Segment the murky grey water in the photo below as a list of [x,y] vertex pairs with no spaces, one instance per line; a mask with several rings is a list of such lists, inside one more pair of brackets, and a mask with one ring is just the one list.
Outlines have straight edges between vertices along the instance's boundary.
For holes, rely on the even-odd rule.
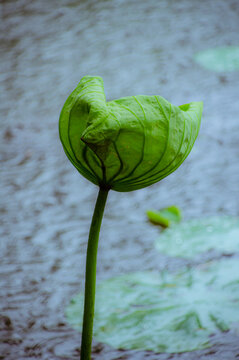
[[[100,239],[98,267],[98,281],[127,271],[179,266],[183,261],[171,261],[157,255],[153,244],[159,230],[146,222],[145,210],[175,204],[181,207],[187,219],[221,213],[239,215],[238,191],[239,177],[239,147],[238,143],[239,125],[238,81],[239,72],[218,74],[202,69],[192,61],[195,52],[215,46],[238,44],[239,22],[239,4],[237,0],[217,1],[128,1],[123,0],[107,1],[43,1],[15,0],[1,2],[1,48],[1,189],[1,239],[0,246],[1,272],[0,359],[18,360],[29,359],[79,359],[80,334],[71,329],[64,317],[64,310],[72,295],[83,289],[86,244],[90,221],[97,192],[97,188],[78,175],[65,156],[58,138],[58,116],[65,99],[85,74],[95,74],[103,77],[108,100],[134,94],[159,94],[177,105],[195,100],[204,100],[205,107],[201,132],[190,157],[177,171],[159,184],[131,193],[110,193]],[[179,355],[155,354],[148,352],[118,351],[94,342],[93,358],[97,360],[124,359],[216,359],[231,360],[239,357],[239,338],[229,333],[213,336],[214,347],[208,350]]]

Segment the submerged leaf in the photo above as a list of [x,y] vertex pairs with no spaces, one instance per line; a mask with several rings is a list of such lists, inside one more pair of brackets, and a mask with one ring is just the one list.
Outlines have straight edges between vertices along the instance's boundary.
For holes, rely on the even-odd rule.
[[217,72],[234,71],[239,70],[239,46],[229,46],[227,47],[221,47],[209,49],[199,52],[195,56],[195,61],[206,69],[211,70]]
[[176,170],[189,154],[197,137],[200,125],[203,106],[201,102],[195,102],[179,106],[174,106],[160,96],[132,96],[106,102],[102,77],[85,76],[67,100],[61,112],[59,124],[60,137],[67,156],[80,173],[95,184],[118,191],[130,191],[142,188],[157,182]]
[[[209,335],[216,332],[226,331],[232,326],[235,330],[239,330],[239,276],[238,271],[239,259],[229,259],[209,263],[194,269],[187,269],[176,274],[171,274],[165,271],[160,273],[152,272],[145,272],[129,274],[114,278],[101,283],[97,288],[94,334],[97,340],[116,348],[150,350],[157,352],[166,352],[170,353],[190,351],[211,346]],[[83,309],[83,294],[79,294],[67,308],[67,317],[70,323],[77,329],[81,330]]]
[[162,209],[159,211],[148,210],[146,213],[148,217],[149,220],[154,224],[159,225],[165,228],[169,227],[172,223],[176,223],[180,222],[182,217],[181,212],[179,208],[175,206],[170,206],[170,207]]
[[210,250],[216,250],[222,253],[229,254],[236,252],[239,248],[239,218],[233,217],[222,216],[220,217],[214,217],[203,219],[196,219],[180,223],[182,224],[175,224],[170,228],[165,230],[156,241],[156,248],[161,252],[167,255],[188,258],[194,257],[199,254],[204,253]]

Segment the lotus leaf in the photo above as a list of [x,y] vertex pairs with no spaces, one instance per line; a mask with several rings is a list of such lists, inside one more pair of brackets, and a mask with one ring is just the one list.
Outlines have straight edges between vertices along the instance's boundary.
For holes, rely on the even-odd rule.
[[68,98],[61,112],[59,126],[60,137],[66,154],[70,160],[80,173],[89,180],[102,188],[111,189],[118,191],[131,191],[145,187],[159,181],[177,169],[189,154],[198,135],[203,107],[202,102],[194,102],[176,107],[160,96],[146,96],[142,95],[128,97],[106,102],[102,77],[84,76],[77,87]]
[[224,47],[213,48],[202,51],[195,54],[195,61],[202,66],[207,69],[216,72],[224,72],[239,71],[239,46],[228,46]]
[[170,206],[170,207],[162,209],[159,211],[150,210],[146,211],[146,213],[150,222],[156,225],[160,225],[161,227],[166,228],[170,226],[174,223],[178,223],[180,222],[182,217],[181,212],[181,211],[178,207],[174,206]]
[[[94,333],[98,341],[104,342],[116,348],[150,350],[158,352],[176,353],[206,348],[212,345],[211,334],[223,332],[232,329],[236,334],[239,330],[239,291],[238,258],[228,258],[199,265],[195,268],[187,268],[173,274],[167,271],[158,272],[142,272],[126,274],[103,282],[97,286],[97,294]],[[80,330],[82,325],[83,301],[83,294],[80,294],[73,299],[67,309],[67,316],[69,321],[75,328]]]
[[172,256],[188,258],[192,258],[196,256],[212,250],[225,254],[232,254],[238,250],[239,246],[239,217],[219,216],[217,217],[210,217],[202,219],[195,219],[183,222],[179,224],[174,224],[163,232],[156,241],[156,248],[163,253]]

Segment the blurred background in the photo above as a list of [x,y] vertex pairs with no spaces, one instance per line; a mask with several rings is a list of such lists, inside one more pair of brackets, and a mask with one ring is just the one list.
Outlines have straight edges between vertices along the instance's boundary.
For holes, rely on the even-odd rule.
[[[239,179],[239,147],[238,143],[239,125],[239,71],[216,72],[204,68],[194,61],[195,53],[215,47],[239,45],[239,2],[235,0],[208,0],[194,1],[152,0],[60,1],[2,0],[0,6],[1,110],[1,188],[0,293],[1,303],[0,326],[0,359],[20,360],[27,359],[79,359],[80,335],[67,324],[64,311],[72,296],[83,289],[86,246],[90,222],[98,189],[78,174],[64,154],[58,135],[58,120],[61,109],[66,99],[84,75],[98,75],[103,77],[107,100],[138,94],[161,95],[176,106],[193,101],[204,101],[204,109],[201,130],[190,156],[178,170],[159,183],[148,188],[130,193],[110,193],[100,238],[98,261],[98,281],[130,271],[177,268],[184,260],[170,260],[157,254],[153,244],[160,231],[147,222],[145,211],[150,208],[157,209],[175,204],[181,208],[185,219],[221,214],[239,215],[238,189]],[[145,351],[119,351],[93,341],[93,359],[192,359],[191,354],[175,355],[165,354],[156,355]],[[211,354],[204,350],[194,353],[193,359],[234,359],[239,352],[238,337],[225,333],[218,340]]]

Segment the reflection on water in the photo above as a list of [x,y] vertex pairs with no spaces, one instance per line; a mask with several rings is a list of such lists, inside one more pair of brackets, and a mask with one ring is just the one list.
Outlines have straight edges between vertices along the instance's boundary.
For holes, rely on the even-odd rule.
[[[139,270],[181,266],[181,260],[174,261],[158,255],[152,247],[159,231],[146,222],[145,211],[149,208],[157,209],[175,204],[181,207],[186,218],[205,216],[218,213],[239,215],[238,196],[239,171],[238,164],[238,73],[211,73],[193,62],[194,53],[211,47],[238,44],[238,2],[218,0],[216,8],[214,2],[169,1],[87,1],[2,1],[0,5],[1,22],[0,43],[1,69],[0,77],[1,91],[1,208],[1,299],[3,313],[0,317],[2,342],[0,348],[6,359],[24,359],[28,356],[45,359],[78,358],[79,336],[65,324],[63,310],[71,296],[83,288],[85,253],[89,224],[97,189],[77,173],[65,157],[58,138],[58,116],[65,99],[84,75],[89,74],[103,76],[107,100],[135,94],[158,94],[177,105],[192,101],[204,100],[205,108],[202,128],[194,149],[183,166],[161,183],[146,189],[127,194],[110,193],[101,235],[98,266],[98,280],[108,278],[115,274]],[[219,338],[215,351],[217,359],[227,353],[226,359],[235,358],[238,340],[226,334]],[[119,358],[119,353],[104,346],[94,355],[96,360]],[[125,358],[144,359],[147,353],[124,352]],[[167,359],[166,355],[161,355],[159,359]]]

